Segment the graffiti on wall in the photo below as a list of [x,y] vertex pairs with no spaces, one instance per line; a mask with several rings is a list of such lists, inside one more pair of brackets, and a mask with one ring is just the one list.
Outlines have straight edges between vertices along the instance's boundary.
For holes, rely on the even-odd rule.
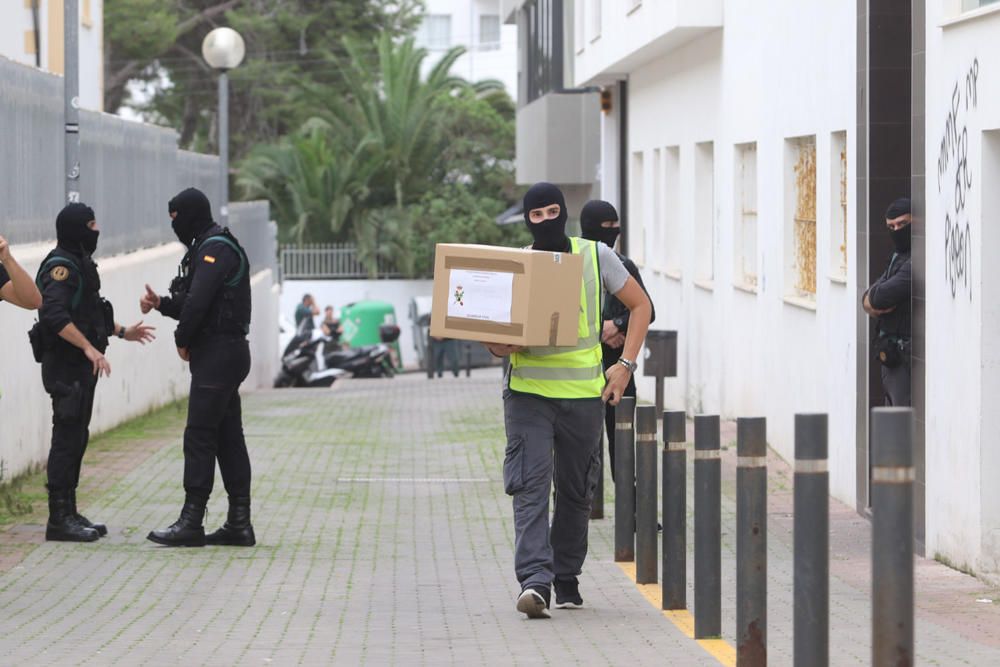
[[967,293],[971,302],[973,294],[972,270],[973,245],[970,222],[966,205],[973,182],[973,175],[968,161],[969,141],[968,120],[978,105],[979,62],[977,57],[964,74],[954,84],[939,150],[937,165],[937,185],[945,211],[945,273],[953,298]]

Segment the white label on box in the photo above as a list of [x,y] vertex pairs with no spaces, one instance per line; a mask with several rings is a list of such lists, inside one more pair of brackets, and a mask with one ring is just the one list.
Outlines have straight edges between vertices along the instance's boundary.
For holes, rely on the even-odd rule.
[[488,321],[507,324],[511,322],[511,308],[513,289],[513,274],[505,272],[481,271],[457,269],[452,269],[449,278],[449,287],[448,316]]
[[558,253],[553,253],[553,259],[554,263],[561,264],[561,258],[562,260],[561,253],[556,252]]

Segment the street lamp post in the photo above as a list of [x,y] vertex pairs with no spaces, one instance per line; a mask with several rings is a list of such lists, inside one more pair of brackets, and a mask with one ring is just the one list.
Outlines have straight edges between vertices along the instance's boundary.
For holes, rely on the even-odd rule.
[[229,27],[219,27],[208,33],[202,43],[202,55],[209,66],[220,71],[218,86],[218,134],[221,182],[220,187],[220,224],[225,227],[228,223],[228,203],[229,197],[228,176],[228,71],[236,67],[243,61],[245,54],[245,43],[239,33]]

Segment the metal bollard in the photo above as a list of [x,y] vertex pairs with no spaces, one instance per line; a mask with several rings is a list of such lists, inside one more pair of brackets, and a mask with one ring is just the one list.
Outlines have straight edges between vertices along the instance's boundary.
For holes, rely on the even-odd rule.
[[694,488],[694,578],[694,596],[695,638],[700,639],[721,636],[721,529],[720,508],[721,498],[720,423],[718,415],[701,415],[695,417]]
[[828,418],[826,414],[796,414],[795,419],[794,527],[794,622],[794,664],[823,667],[829,664],[829,497],[828,450]]
[[914,624],[913,493],[914,469],[913,464],[914,418],[912,408],[877,408],[872,410],[872,459],[871,482],[872,513],[873,651],[872,664],[906,667],[914,663]]
[[635,453],[633,420],[635,409],[635,397],[622,397],[615,411],[615,531],[615,562],[634,562],[635,554],[634,542],[635,532]]
[[636,446],[636,583],[645,584],[656,583],[658,579],[657,546],[657,411],[655,406],[641,406],[636,409]]
[[767,662],[767,572],[766,533],[767,503],[766,420],[762,418],[738,418],[737,423],[737,485],[736,542],[737,581],[736,600],[737,630],[737,665],[744,667],[764,667]]
[[600,468],[591,510],[590,520],[604,519],[604,443],[603,438],[600,444],[599,461]]
[[686,509],[687,505],[686,488],[686,414],[682,411],[665,411],[663,415],[663,426],[664,442],[662,468],[663,473],[662,509],[663,525],[662,548],[662,609],[673,610],[686,608]]
[[466,377],[471,377],[471,370],[472,344],[466,341],[465,346],[466,373]]

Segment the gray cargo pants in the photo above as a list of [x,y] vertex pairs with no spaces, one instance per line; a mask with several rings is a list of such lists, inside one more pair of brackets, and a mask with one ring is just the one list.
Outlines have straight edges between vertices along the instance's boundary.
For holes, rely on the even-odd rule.
[[[532,585],[549,586],[555,578],[579,575],[587,553],[589,520],[592,501],[600,472],[600,450],[605,404],[599,399],[558,400],[504,391],[504,408],[507,439],[503,469],[505,492],[513,497],[515,540],[515,572],[522,589]],[[550,485],[555,482],[555,505],[550,529],[549,518]]]

